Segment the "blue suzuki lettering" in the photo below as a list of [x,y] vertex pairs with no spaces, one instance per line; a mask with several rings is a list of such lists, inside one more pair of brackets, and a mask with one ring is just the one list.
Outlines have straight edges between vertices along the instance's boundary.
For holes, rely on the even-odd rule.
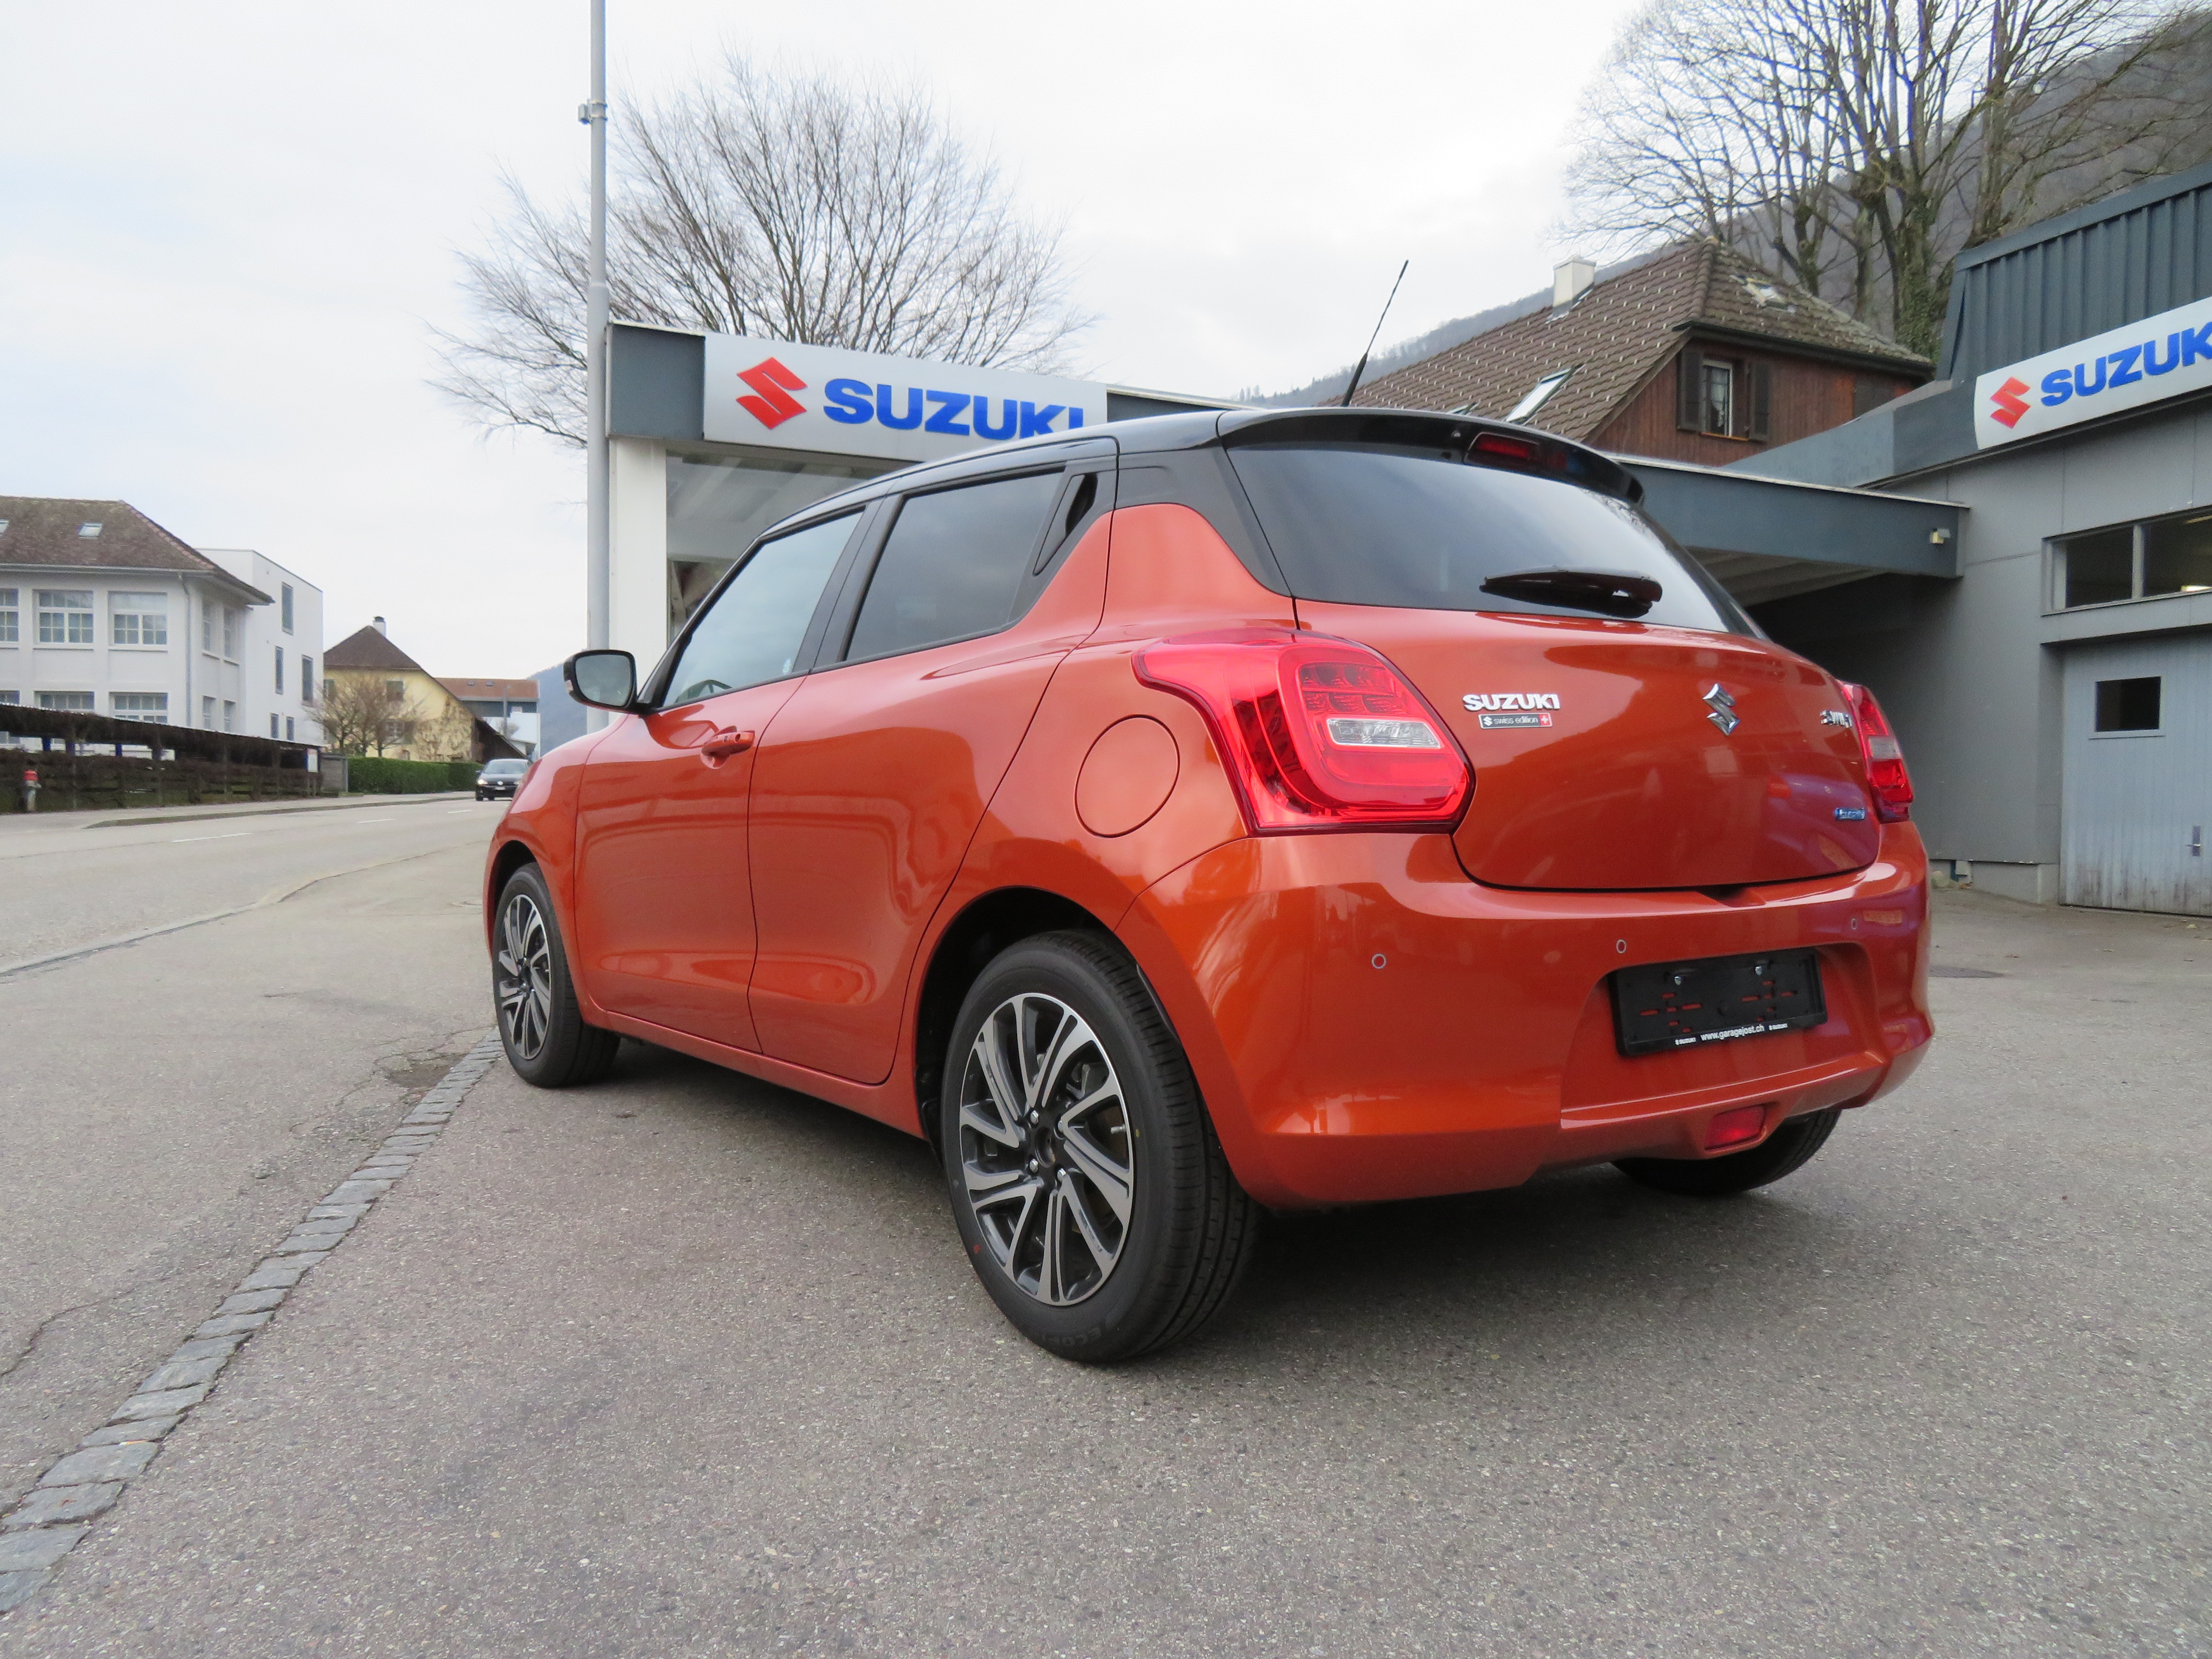
[[1052,420],[1063,412],[1063,405],[1048,404],[1040,409],[1033,403],[1024,400],[1020,404],[1020,436],[1024,438],[1052,433]]
[[968,426],[953,419],[971,402],[971,395],[930,390],[925,394],[931,403],[944,405],[929,416],[924,429],[929,432],[963,436],[971,435]]
[[2095,360],[2096,375],[2094,384],[2090,384],[2087,379],[2085,368],[2078,365],[2072,370],[2076,395],[2086,397],[2100,392],[2106,388],[2106,360],[2101,357]]
[[850,379],[836,379],[827,382],[824,390],[826,402],[823,412],[832,421],[847,424],[862,424],[872,419],[874,412],[868,384]]
[[994,427],[988,419],[989,398],[978,397],[975,399],[972,416],[974,434],[990,440],[1001,441],[1012,438],[1017,429],[1018,416],[1015,400],[1009,398],[1002,399],[1003,419],[1000,424]]
[[2042,380],[2043,403],[2047,406],[2056,406],[2068,401],[2073,394],[2073,383],[2071,373],[2064,368],[2048,373]]
[[1076,406],[1069,406],[1066,412],[1066,429],[1071,431],[1079,428],[1084,425],[1085,416],[1083,410]]
[[923,416],[923,391],[919,388],[908,388],[907,411],[903,418],[895,417],[891,411],[892,388],[889,385],[878,384],[876,390],[876,417],[886,428],[902,430],[912,429],[920,425]]
[[2130,346],[2110,355],[2107,360],[2112,366],[2108,385],[2114,387],[2139,381],[2142,376],[2134,365],[2144,349],[2140,346]]
[[2181,331],[2179,335],[2183,364],[2191,364],[2201,359],[2212,362],[2212,323],[2209,323],[2200,329]]
[[2148,343],[2144,349],[2143,365],[2148,373],[2154,375],[2160,375],[2170,372],[2181,362],[2181,336],[2179,332],[2168,336],[2166,343],[2169,349],[2166,360],[2162,363],[2159,361],[2156,341]]

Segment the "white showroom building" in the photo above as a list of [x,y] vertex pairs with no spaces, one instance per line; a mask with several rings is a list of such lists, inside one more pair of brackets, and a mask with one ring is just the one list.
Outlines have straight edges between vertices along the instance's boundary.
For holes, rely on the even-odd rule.
[[322,596],[319,588],[261,554],[245,550],[197,550],[125,501],[0,496],[0,702],[268,737],[306,744],[321,741],[314,708],[320,657]]

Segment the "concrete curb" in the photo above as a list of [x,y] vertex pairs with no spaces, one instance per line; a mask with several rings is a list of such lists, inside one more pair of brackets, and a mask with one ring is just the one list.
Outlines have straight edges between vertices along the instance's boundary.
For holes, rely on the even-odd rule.
[[157,1455],[163,1438],[214,1389],[225,1366],[255,1332],[267,1326],[303,1274],[336,1249],[380,1198],[404,1176],[416,1158],[432,1144],[469,1091],[502,1054],[495,1032],[479,1042],[422,1097],[381,1147],[310,1211],[181,1346],[149,1375],[108,1421],[46,1468],[35,1486],[0,1522],[0,1615],[27,1601],[43,1585],[95,1516],[111,1508]]

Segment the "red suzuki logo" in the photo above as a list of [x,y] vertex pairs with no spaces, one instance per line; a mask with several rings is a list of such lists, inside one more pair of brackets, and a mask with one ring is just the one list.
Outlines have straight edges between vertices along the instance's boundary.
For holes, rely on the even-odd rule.
[[739,374],[738,378],[759,395],[738,397],[737,402],[770,429],[805,411],[805,407],[788,395],[790,392],[805,388],[806,383],[773,356]]
[[2009,377],[1990,394],[1990,402],[1996,406],[1990,417],[2010,428],[2014,427],[2032,406],[2024,394],[2029,391],[2029,386],[2016,377]]

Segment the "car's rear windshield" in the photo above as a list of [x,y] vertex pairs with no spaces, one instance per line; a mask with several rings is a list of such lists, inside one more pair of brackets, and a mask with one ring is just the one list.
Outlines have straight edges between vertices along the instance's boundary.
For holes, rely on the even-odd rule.
[[1656,580],[1663,590],[1642,622],[1714,631],[1753,632],[1737,605],[1687,555],[1630,502],[1577,485],[1439,457],[1436,451],[1372,446],[1255,443],[1228,451],[1294,598],[1368,605],[1584,616],[1592,612],[1573,606],[1482,592],[1483,583],[1505,574],[1559,568],[1634,574]]

